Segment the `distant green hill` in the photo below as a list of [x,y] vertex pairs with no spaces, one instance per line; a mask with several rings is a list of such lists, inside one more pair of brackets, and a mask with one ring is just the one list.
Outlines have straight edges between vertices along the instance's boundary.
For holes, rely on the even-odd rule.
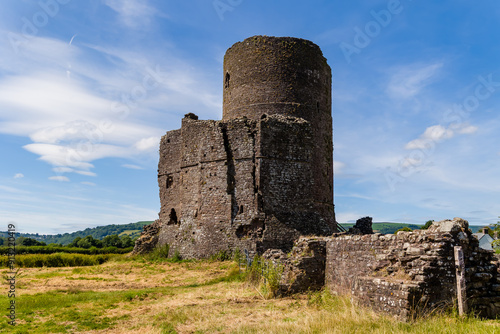
[[[36,239],[36,240],[45,242],[46,244],[55,243],[65,245],[69,244],[77,237],[84,237],[90,234],[93,238],[102,240],[106,236],[116,234],[120,236],[127,234],[133,239],[137,238],[141,233],[144,226],[153,223],[153,221],[140,221],[140,222],[118,225],[114,224],[92,228],[88,228],[82,231],[78,231],[70,233],[51,235],[41,235],[37,233],[16,233],[16,237],[23,237]],[[412,229],[420,229],[423,225],[401,223],[380,222],[372,224],[375,233],[392,234],[399,229],[406,226]],[[469,226],[473,234],[477,232],[484,226],[473,225]],[[346,229],[351,227],[355,224],[340,224]],[[0,237],[8,237],[7,232],[0,231]]]
[[[403,223],[378,222],[377,223],[373,223],[372,227],[375,233],[389,234],[393,234],[396,231],[404,227],[408,227],[412,229],[412,230],[419,229],[424,225],[409,224]],[[354,226],[354,224],[340,224],[346,229],[347,229]]]
[[[373,223],[372,227],[375,233],[392,234],[396,231],[404,227],[408,227],[412,229],[412,230],[419,229],[424,225],[400,223],[381,222]],[[468,225],[472,233],[476,233],[484,226],[477,225]],[[346,229],[351,227],[355,224],[340,224]]]
[[[119,235],[128,234],[133,239],[139,236],[144,226],[153,223],[153,221],[141,221],[139,222],[120,225],[112,224],[113,225],[100,226],[70,233],[59,234],[55,235],[41,235],[37,233],[16,233],[16,237],[24,237],[36,239],[36,240],[45,242],[46,244],[55,243],[66,245],[73,241],[77,236],[82,238],[89,235],[96,239],[102,239],[106,236],[115,234]],[[8,237],[7,232],[0,232],[0,237]]]

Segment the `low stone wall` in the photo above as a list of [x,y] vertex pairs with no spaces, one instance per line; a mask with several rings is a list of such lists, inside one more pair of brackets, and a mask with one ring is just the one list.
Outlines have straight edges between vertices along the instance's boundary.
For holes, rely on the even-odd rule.
[[283,265],[284,270],[280,284],[280,294],[284,295],[311,290],[318,290],[324,287],[325,283],[326,242],[327,238],[323,237],[302,237],[296,241],[292,250],[287,256],[282,250],[272,249],[267,250],[262,256],[265,259]]
[[456,284],[454,254],[454,246],[462,246],[465,258],[468,306],[484,317],[494,317],[500,313],[500,288],[496,263],[492,252],[479,249],[477,239],[472,236],[466,221],[457,218],[432,224],[428,230],[419,230],[411,232],[400,232],[396,235],[373,234],[369,235],[338,235],[327,240],[325,278],[327,287],[334,291],[342,293],[351,291],[356,300],[377,310],[388,312],[404,320],[410,317],[440,309],[445,309],[453,305],[456,298]]
[[405,321],[411,319],[416,315],[415,311],[418,307],[418,302],[421,296],[421,290],[419,285],[403,280],[394,279],[390,280],[386,280],[381,278],[365,277],[361,277],[355,280],[352,290],[355,292],[356,302],[362,305],[370,306],[373,310],[390,314],[401,320]]

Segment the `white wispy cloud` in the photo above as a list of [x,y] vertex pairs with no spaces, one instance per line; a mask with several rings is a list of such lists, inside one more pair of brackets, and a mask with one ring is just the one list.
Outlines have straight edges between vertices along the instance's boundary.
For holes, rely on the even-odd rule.
[[96,186],[96,184],[92,182],[84,181],[82,182],[81,183],[81,184],[91,186]]
[[77,170],[77,171],[74,172],[81,175],[96,177],[94,176],[97,176],[97,174],[93,172],[87,171],[81,171]]
[[22,173],[18,173],[14,175],[14,179],[24,178],[24,175]]
[[396,73],[390,78],[386,91],[392,98],[399,99],[408,99],[418,94],[424,87],[430,83],[432,78],[436,75],[443,65],[442,63],[434,63],[436,64],[424,65],[413,65],[395,70]]
[[68,173],[76,171],[72,168],[66,167],[56,167],[52,169],[54,172],[59,173]]
[[0,132],[17,135],[30,135],[34,141],[49,142],[57,142],[65,139],[76,138],[92,125],[79,120],[84,119],[99,120],[110,113],[111,101],[98,97],[75,84],[67,81],[63,77],[54,75],[46,72],[29,75],[22,75],[4,78],[0,82],[0,116],[2,120],[0,124]]
[[137,142],[134,146],[140,151],[145,151],[153,149],[158,149],[159,147],[160,139],[162,138],[158,137],[151,137],[147,138],[144,138]]
[[477,132],[478,128],[479,127],[468,125],[470,126],[464,126],[458,129],[458,133],[461,134],[473,134]]
[[150,24],[152,18],[158,11],[152,7],[148,5],[147,1],[143,0],[105,0],[104,3],[120,15],[120,21],[125,25],[134,28],[142,26],[146,26]]
[[62,167],[72,167],[84,170],[95,167],[89,162],[107,157],[115,157],[124,158],[131,157],[134,152],[130,152],[129,148],[113,145],[101,144],[83,143],[79,145],[66,146],[49,144],[37,144],[29,144],[24,146],[25,149],[40,156],[40,160],[47,162],[55,166]]
[[122,167],[130,169],[142,170],[143,168],[137,165],[129,164],[123,164]]
[[52,169],[52,170],[57,173],[76,173],[81,175],[90,176],[97,176],[97,174],[93,172],[81,170],[77,170],[69,167],[56,167]]
[[16,188],[3,185],[0,185],[0,189],[7,192],[11,193],[20,194],[29,194],[29,192],[27,191]]
[[63,182],[68,182],[70,181],[68,177],[62,176],[53,176],[48,178],[50,179],[48,180]]
[[95,125],[87,121],[81,120],[74,120],[76,121],[71,121],[65,124],[51,127],[46,127],[41,129],[30,135],[31,140],[35,142],[44,143],[56,144],[62,141],[85,140],[89,140],[89,136],[93,133],[97,133],[98,129]]
[[464,124],[456,126],[445,127],[441,125],[436,125],[428,127],[424,132],[419,138],[413,140],[406,144],[405,149],[409,150],[416,149],[431,149],[434,145],[438,143],[452,138],[457,134],[474,134],[478,129],[477,127],[469,125]]
[[[55,170],[60,173],[76,173],[92,176],[93,161],[107,157],[135,158],[154,152],[158,149],[159,138],[167,129],[155,121],[161,114],[171,112],[173,118],[177,113],[194,108],[213,112],[220,109],[220,100],[202,74],[184,60],[169,54],[150,56],[129,49],[75,44],[70,45],[66,41],[34,36],[29,43],[21,45],[18,54],[8,53],[0,61],[0,74],[8,71],[9,75],[0,76],[0,133],[29,137],[34,142],[23,147],[30,152],[39,155],[39,159],[57,167],[68,168]],[[145,13],[148,6],[136,1],[109,1],[109,5],[124,15]],[[91,61],[97,55],[103,59],[102,63]],[[7,42],[0,40],[0,47],[9,47]],[[71,79],[65,74],[71,64]],[[163,118],[165,124],[174,123],[167,119]],[[90,52],[92,57],[85,57]]]
[[435,125],[427,128],[423,134],[417,139],[413,140],[406,144],[405,149],[411,150],[412,149],[424,149],[429,148],[429,145],[434,145],[432,144],[454,137],[454,131],[450,129],[446,128],[441,125]]
[[338,175],[338,174],[342,174],[343,171],[346,166],[346,164],[342,162],[335,160],[334,161],[334,173]]

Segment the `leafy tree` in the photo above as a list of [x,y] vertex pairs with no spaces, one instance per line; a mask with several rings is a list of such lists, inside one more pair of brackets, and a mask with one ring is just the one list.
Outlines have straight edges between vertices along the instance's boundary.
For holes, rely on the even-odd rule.
[[21,237],[23,236],[16,238],[16,245],[22,245],[23,241],[27,238],[25,237]]
[[90,235],[87,236],[81,239],[77,242],[77,247],[83,248],[87,249],[93,247],[93,246],[97,248],[102,248],[103,243],[99,240],[95,239]]
[[79,247],[78,244],[78,242],[83,238],[79,237],[76,237],[72,242],[68,244],[68,247]]
[[[491,229],[493,233],[496,232],[498,232],[500,235],[500,221],[497,221],[497,223],[491,224],[490,224],[489,228]],[[499,219],[500,217],[500,216],[498,217]]]
[[113,247],[122,248],[122,240],[115,234],[111,235],[109,235],[105,237],[102,241],[104,246],[107,247]]
[[135,243],[129,235],[123,235],[121,238],[122,249],[123,248],[132,247],[136,244]]
[[[21,237],[18,240],[18,244],[24,246],[45,246],[47,245],[43,242],[40,242],[35,239],[31,238],[27,238]],[[19,240],[20,239],[22,240]]]
[[402,228],[397,230],[394,234],[396,234],[400,231],[405,231],[410,232],[414,231],[412,229],[406,226]]
[[83,238],[77,242],[77,247],[82,248],[88,249],[88,248],[92,247],[92,244],[88,237],[84,237],[86,238]]
[[421,227],[422,230],[426,230],[427,229],[431,226],[434,221],[435,220],[430,220],[426,222],[425,225]]

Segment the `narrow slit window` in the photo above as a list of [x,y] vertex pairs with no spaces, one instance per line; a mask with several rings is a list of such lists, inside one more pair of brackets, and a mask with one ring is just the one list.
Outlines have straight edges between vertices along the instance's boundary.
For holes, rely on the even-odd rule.
[[167,177],[166,184],[167,189],[171,187],[172,187],[173,183],[173,177],[170,175]]

